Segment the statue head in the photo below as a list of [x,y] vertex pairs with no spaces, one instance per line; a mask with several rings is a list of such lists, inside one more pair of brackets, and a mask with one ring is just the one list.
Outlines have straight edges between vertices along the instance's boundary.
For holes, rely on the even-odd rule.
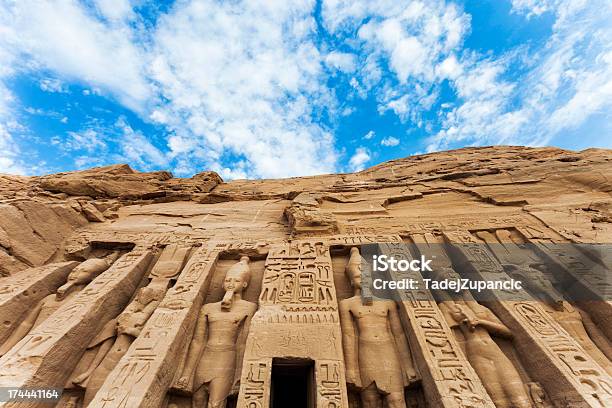
[[59,288],[56,293],[56,299],[61,300],[64,298],[77,287],[86,285],[109,267],[110,263],[106,259],[93,258],[85,261],[80,264],[73,269],[68,276],[66,283]]
[[357,289],[361,289],[362,277],[362,258],[358,247],[352,247],[350,251],[350,257],[345,271],[350,281],[353,288]]
[[118,316],[117,321],[117,329],[118,333],[125,333],[137,336],[147,320],[142,318],[142,309],[150,303],[156,301],[161,301],[166,293],[167,286],[164,282],[160,283],[153,280],[149,285],[141,288],[136,293],[136,295],[132,303],[137,303],[140,307],[138,312],[133,311],[127,311],[129,308]]
[[222,308],[227,309],[231,308],[233,299],[236,294],[240,295],[244,289],[248,286],[251,274],[249,265],[250,261],[249,256],[242,256],[240,261],[231,267],[227,272],[223,283],[223,287],[226,292],[222,302]]

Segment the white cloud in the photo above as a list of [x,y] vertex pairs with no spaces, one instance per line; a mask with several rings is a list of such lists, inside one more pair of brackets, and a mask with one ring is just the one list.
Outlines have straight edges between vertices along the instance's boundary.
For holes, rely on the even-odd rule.
[[95,0],[96,7],[105,18],[111,21],[115,22],[127,19],[134,16],[133,10],[129,0]]
[[405,120],[410,112],[412,104],[411,100],[410,95],[406,94],[396,99],[393,99],[384,104],[380,105],[379,106],[378,110],[381,114],[388,110],[393,111],[400,119]]
[[53,78],[44,78],[39,83],[40,89],[46,92],[57,93],[64,93],[68,92],[67,88],[64,85],[59,79]]
[[400,141],[400,140],[392,136],[390,136],[381,140],[381,145],[389,147],[391,147],[399,145]]
[[[391,110],[404,122],[411,121],[418,127],[429,126],[422,117],[437,101],[443,79],[451,79],[461,74],[461,67],[456,55],[462,51],[462,41],[469,29],[470,17],[453,4],[442,2],[426,2],[406,0],[395,1],[387,0],[377,2],[326,0],[323,4],[323,19],[325,27],[336,36],[342,38],[359,53],[359,69],[350,83],[361,98],[366,99],[368,92],[374,94],[377,101],[379,115]],[[391,75],[384,75],[386,67],[391,71]]]
[[21,153],[17,142],[13,134],[15,131],[19,131],[21,127],[15,118],[14,110],[15,98],[4,82],[5,79],[14,73],[14,64],[15,56],[12,49],[7,45],[12,43],[16,39],[16,34],[6,23],[8,22],[0,6],[0,62],[0,101],[0,173],[19,174],[26,174],[27,170],[19,158]]
[[454,49],[458,47],[469,26],[469,17],[463,13],[453,4],[446,4],[442,2],[422,2],[405,0],[372,2],[367,0],[353,1],[325,0],[323,4],[323,15],[325,25],[329,31],[337,35],[357,31],[365,51],[374,57],[368,61],[370,67],[365,70],[367,75],[370,71],[375,72],[375,60],[385,57],[400,83],[406,83],[409,79],[423,81],[432,81],[435,75],[433,68]]
[[538,16],[546,12],[554,11],[558,8],[560,4],[565,2],[562,0],[512,0],[512,11],[517,13],[524,14],[528,17]]
[[90,153],[107,149],[107,145],[105,141],[105,135],[98,130],[91,128],[78,132],[68,131],[66,140],[56,139],[56,144],[60,145],[62,149],[71,151],[78,150],[84,150]]
[[451,55],[442,61],[436,68],[437,74],[440,78],[444,78],[455,79],[462,74],[462,68],[455,55]]
[[142,112],[146,103],[152,96],[151,90],[143,74],[146,63],[146,56],[141,49],[132,42],[134,36],[129,26],[122,24],[105,24],[94,17],[83,5],[76,1],[60,0],[41,2],[30,0],[22,0],[2,7],[0,22],[4,21],[6,31],[11,34],[9,40],[0,45],[16,54],[29,56],[20,69],[39,67],[50,70],[65,78],[84,82],[102,88],[116,97],[124,104],[134,110]]
[[335,169],[336,157],[331,134],[313,118],[313,109],[330,105],[332,96],[324,84],[323,58],[313,41],[315,23],[311,13],[313,4],[309,1],[273,3],[262,1],[249,1],[236,5],[205,1],[186,2],[160,19],[155,37],[155,58],[151,67],[152,77],[167,102],[155,107],[153,118],[167,125],[180,140],[191,140],[190,145],[170,143],[171,154],[183,154],[202,161],[210,167],[225,167],[222,162],[236,156],[244,157],[247,163],[237,174],[262,177],[279,177],[330,172]]
[[167,168],[169,163],[165,154],[156,147],[139,131],[134,131],[124,118],[120,118],[116,123],[116,127],[120,129],[122,133],[119,140],[119,144],[121,149],[121,155],[129,163],[135,163],[137,166],[146,170],[152,169],[154,166],[158,168]]
[[510,144],[510,140],[527,120],[527,113],[521,110],[513,111],[508,111],[508,103],[514,89],[514,85],[506,81],[501,77],[505,69],[505,61],[481,60],[472,61],[466,60],[462,69],[465,73],[454,80],[455,89],[461,103],[450,110],[442,113],[441,124],[442,129],[429,141],[428,152],[453,147],[455,143],[468,144],[496,144],[505,143]]
[[[312,13],[314,5],[313,1],[283,2],[256,1],[224,3],[209,0],[178,1],[166,14],[160,14],[155,27],[147,31],[128,0],[96,0],[88,5],[74,0],[57,0],[42,3],[30,0],[11,3],[0,12],[0,30],[7,33],[0,42],[0,54],[20,55],[16,69],[26,72],[43,69],[54,73],[58,80],[81,82],[89,87],[83,94],[94,92],[112,96],[143,117],[168,127],[168,158],[176,161],[176,168],[182,171],[195,166],[229,168],[230,174],[254,177],[280,177],[330,172],[335,170],[337,157],[331,132],[317,120],[318,110],[335,109],[336,103],[333,94],[326,84],[326,64],[345,73],[355,69],[354,56],[336,51],[322,56],[315,41],[316,26]],[[151,164],[167,163],[152,150],[139,160],[152,159]],[[40,84],[46,91],[59,90],[59,82],[44,81]],[[244,157],[245,163],[241,169],[226,164],[237,156]],[[131,158],[135,152],[125,146]]]
[[[7,78],[24,73],[45,73],[38,86],[46,92],[66,92],[68,83],[77,82],[87,87],[83,94],[110,95],[148,121],[163,126],[166,138],[155,139],[133,130],[124,118],[104,130],[91,126],[67,135],[66,148],[79,145],[92,157],[110,143],[119,149],[116,158],[133,161],[142,168],[169,167],[182,176],[208,168],[217,170],[227,178],[250,177],[279,177],[330,172],[337,169],[337,155],[332,134],[334,125],[354,113],[356,99],[375,99],[379,114],[393,114],[409,126],[431,134],[428,150],[475,144],[546,144],[566,130],[580,127],[593,117],[604,118],[612,106],[612,29],[606,18],[612,14],[612,3],[601,0],[513,0],[513,12],[534,19],[547,12],[555,15],[551,36],[543,47],[521,46],[499,53],[484,54],[464,48],[463,42],[470,29],[470,16],[453,3],[400,0],[323,0],[322,23],[332,41],[322,43],[313,14],[316,4],[311,0],[293,2],[182,0],[158,18],[155,25],[143,22],[129,0],[54,0],[46,2],[24,0],[5,3],[0,8],[0,139],[0,171],[22,171],[19,134],[24,130],[17,120]],[[372,157],[366,147],[359,147],[348,162],[352,169],[362,168]],[[339,81],[337,89],[329,87],[329,74]],[[380,142],[384,147],[398,139],[389,136]],[[447,85],[456,97],[444,100]],[[341,103],[336,97],[346,90],[348,95]],[[66,115],[57,113],[57,120],[66,123]],[[96,159],[82,156],[81,164]],[[373,139],[371,130],[362,139]],[[34,108],[32,114],[45,114]]]
[[341,71],[347,73],[353,72],[356,68],[355,63],[355,56],[352,54],[333,51],[325,56],[325,63],[329,66]]
[[351,171],[360,171],[364,169],[366,164],[371,158],[369,151],[364,147],[358,147],[353,155],[349,161],[349,167]]
[[0,173],[17,174],[26,174],[27,171],[23,164],[20,162],[19,158],[20,150],[16,147],[13,136],[11,135],[9,126],[1,122],[2,117],[0,119]]

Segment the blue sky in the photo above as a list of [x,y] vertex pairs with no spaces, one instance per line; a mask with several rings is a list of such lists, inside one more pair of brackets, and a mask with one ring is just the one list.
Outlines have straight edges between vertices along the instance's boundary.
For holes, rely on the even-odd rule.
[[17,1],[0,0],[0,173],[43,174],[124,162],[141,171],[170,170],[177,176],[188,176],[204,170],[216,170],[224,179],[284,177],[359,170],[389,159],[459,147],[498,144],[549,145],[578,150],[590,147],[612,148],[610,117],[612,102],[612,29],[607,19],[612,13],[612,2],[579,0],[361,1],[208,1],[87,0]]

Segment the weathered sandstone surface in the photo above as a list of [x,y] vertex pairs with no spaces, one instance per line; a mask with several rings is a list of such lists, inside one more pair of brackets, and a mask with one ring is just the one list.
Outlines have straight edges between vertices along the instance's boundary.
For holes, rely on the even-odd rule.
[[[464,149],[393,160],[357,173],[270,180],[223,181],[215,172],[202,172],[190,178],[175,178],[168,172],[140,173],[125,164],[38,177],[0,175],[0,387],[52,387],[65,389],[56,407],[281,407],[612,407],[612,305],[609,251],[593,251],[594,244],[612,244],[612,151],[598,148],[575,152],[552,148],[488,147]],[[378,249],[411,258],[427,249],[436,252],[434,276],[411,273],[407,278],[464,277],[505,280],[533,272],[537,278],[520,296],[479,303],[468,290],[452,296],[426,290],[402,295],[401,301],[367,301],[366,284],[361,294],[362,245],[378,243]],[[49,403],[33,399],[0,403],[7,407],[48,407]],[[603,295],[600,301],[577,299],[575,288]]]

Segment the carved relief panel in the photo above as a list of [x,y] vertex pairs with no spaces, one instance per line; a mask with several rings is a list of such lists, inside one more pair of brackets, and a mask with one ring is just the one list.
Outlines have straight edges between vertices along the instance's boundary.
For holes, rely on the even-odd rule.
[[[238,407],[267,407],[277,396],[274,391],[275,358],[289,359],[289,367],[294,360],[296,365],[310,361],[314,362],[314,379],[310,386],[314,393],[317,407],[347,407],[348,403],[345,384],[337,300],[334,286],[332,266],[328,246],[322,241],[295,241],[281,245],[272,246],[267,256],[258,309],[252,320],[244,359]],[[258,380],[253,381],[256,372]]]
[[[555,404],[569,403],[579,405],[603,406],[612,403],[612,379],[582,348],[526,291],[516,291],[512,293],[492,292],[490,306],[495,313],[515,336],[515,344],[519,352],[531,355],[541,363],[531,366],[531,372],[537,381],[542,384]],[[466,231],[457,231],[444,234],[451,247],[455,265],[470,272],[475,276],[483,280],[503,280],[510,279],[497,259],[477,237]]]

